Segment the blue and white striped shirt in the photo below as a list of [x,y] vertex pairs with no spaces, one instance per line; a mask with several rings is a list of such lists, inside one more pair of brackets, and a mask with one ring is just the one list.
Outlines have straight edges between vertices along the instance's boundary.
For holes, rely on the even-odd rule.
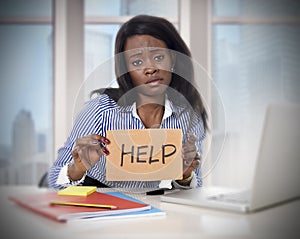
[[[78,115],[73,126],[72,130],[63,147],[58,150],[58,157],[49,171],[48,176],[48,182],[49,186],[58,189],[65,187],[56,183],[61,169],[72,161],[72,157],[71,152],[78,138],[91,134],[97,134],[105,137],[107,129],[108,130],[144,129],[145,127],[136,112],[135,104],[127,106],[120,106],[106,94],[103,94],[87,102],[84,107]],[[161,128],[182,129],[183,143],[187,141],[187,134],[194,134],[197,138],[196,144],[197,150],[201,156],[201,144],[205,136],[204,126],[201,117],[196,117],[192,120],[189,112],[183,107],[175,105],[170,101],[166,99],[165,108],[165,113],[161,124]],[[92,168],[87,171],[88,176],[101,182],[110,187],[125,188],[158,188],[160,181],[126,181],[122,182],[106,181],[106,156],[103,155],[97,163]],[[197,179],[197,186],[202,186],[200,167],[194,171]]]

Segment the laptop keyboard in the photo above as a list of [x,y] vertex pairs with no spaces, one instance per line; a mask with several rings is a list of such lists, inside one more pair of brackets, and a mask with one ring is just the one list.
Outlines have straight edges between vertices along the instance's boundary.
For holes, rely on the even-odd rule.
[[241,191],[243,192],[238,192],[222,194],[219,194],[211,196],[208,197],[209,200],[216,201],[232,203],[241,204],[248,204],[249,202],[249,196],[250,196],[248,191]]

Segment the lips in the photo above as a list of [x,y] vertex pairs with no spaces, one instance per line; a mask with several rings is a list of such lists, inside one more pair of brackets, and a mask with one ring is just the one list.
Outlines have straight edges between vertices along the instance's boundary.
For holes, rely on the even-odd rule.
[[160,84],[160,81],[162,81],[162,78],[153,78],[148,80],[147,80],[146,84],[151,85],[155,85]]

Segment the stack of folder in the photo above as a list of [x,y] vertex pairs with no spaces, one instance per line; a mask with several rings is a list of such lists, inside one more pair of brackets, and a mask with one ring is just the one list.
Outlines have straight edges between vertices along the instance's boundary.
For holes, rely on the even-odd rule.
[[14,196],[8,198],[16,204],[22,207],[49,218],[61,222],[66,222],[72,220],[95,219],[105,219],[124,218],[140,216],[160,216],[165,215],[165,212],[146,203],[140,201],[120,192],[112,192],[102,193],[96,191],[96,187],[78,186],[72,186],[57,192],[46,192],[35,194]]

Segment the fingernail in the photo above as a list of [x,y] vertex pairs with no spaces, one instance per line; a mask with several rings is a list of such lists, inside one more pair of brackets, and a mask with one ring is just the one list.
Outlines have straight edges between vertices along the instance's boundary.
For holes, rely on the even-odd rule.
[[104,138],[104,142],[108,144],[111,142],[106,138]]
[[105,148],[103,148],[102,151],[107,155],[109,155],[109,151]]
[[97,145],[98,143],[99,145],[99,141],[95,140],[93,140],[92,143],[93,144]]

